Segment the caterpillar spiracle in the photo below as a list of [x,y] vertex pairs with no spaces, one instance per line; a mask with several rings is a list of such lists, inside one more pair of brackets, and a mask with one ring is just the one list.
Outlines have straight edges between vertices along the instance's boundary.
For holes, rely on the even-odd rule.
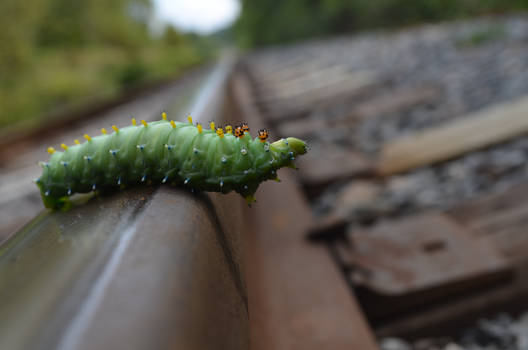
[[257,137],[251,138],[247,124],[235,127],[216,128],[212,121],[208,130],[204,129],[199,123],[193,124],[190,115],[187,122],[168,121],[164,112],[161,120],[148,123],[142,119],[140,124],[132,118],[132,125],[121,129],[114,125],[110,134],[103,127],[101,136],[92,137],[85,135],[85,143],[80,143],[77,139],[74,146],[61,145],[64,151],[56,151],[51,147],[47,149],[51,156],[49,162],[42,162],[43,174],[35,181],[41,192],[44,205],[48,208],[59,209],[69,205],[69,197],[75,193],[86,193],[94,191],[104,192],[145,183],[183,185],[198,191],[212,191],[225,193],[235,191],[243,196],[249,204],[255,200],[254,195],[261,182],[268,180],[278,180],[276,172],[281,167],[293,167],[294,158],[307,152],[307,144],[299,139],[290,137],[269,143],[267,130],[260,130]]

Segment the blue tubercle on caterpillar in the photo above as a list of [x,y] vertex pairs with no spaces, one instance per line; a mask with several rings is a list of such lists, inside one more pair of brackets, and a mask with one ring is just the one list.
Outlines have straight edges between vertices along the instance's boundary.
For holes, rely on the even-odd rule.
[[208,130],[198,123],[194,125],[190,116],[187,123],[168,121],[164,112],[161,120],[148,123],[143,120],[138,124],[133,117],[131,126],[119,128],[113,124],[111,134],[105,128],[101,129],[102,135],[94,137],[84,134],[85,142],[81,144],[77,139],[72,147],[61,143],[62,152],[51,147],[47,150],[51,154],[50,161],[41,163],[44,173],[35,181],[40,190],[44,204],[48,208],[59,209],[67,204],[69,196],[75,193],[114,190],[129,186],[151,183],[182,185],[198,191],[212,191],[225,193],[235,191],[243,196],[248,203],[255,201],[254,195],[261,182],[268,180],[278,180],[276,172],[281,167],[293,167],[293,161],[299,155],[306,153],[308,147],[304,141],[292,137],[268,143],[268,130],[259,130],[257,137],[252,138],[247,123],[234,127],[227,125],[223,128],[217,128],[212,121]]

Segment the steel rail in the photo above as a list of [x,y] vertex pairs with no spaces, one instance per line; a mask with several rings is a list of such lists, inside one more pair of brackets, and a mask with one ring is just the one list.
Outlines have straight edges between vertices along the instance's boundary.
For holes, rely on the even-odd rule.
[[[93,198],[67,212],[44,211],[0,247],[0,349],[247,349],[249,345],[249,326],[246,291],[240,249],[240,225],[233,224],[241,221],[241,201],[233,195],[192,194],[182,189],[163,187],[131,189],[112,196]],[[197,121],[219,120],[224,109],[224,88],[232,66],[232,59],[224,59],[215,68],[191,104],[168,111],[174,114],[192,113]]]
[[[279,174],[281,184],[269,182],[263,183],[257,193],[257,204],[250,210],[245,208],[244,257],[249,305],[251,350],[272,349],[343,349],[374,350],[378,349],[374,336],[362,313],[356,298],[350,294],[349,289],[329,254],[323,246],[311,244],[305,235],[314,220],[311,211],[296,182],[291,169],[280,169]],[[269,126],[255,104],[253,86],[246,66],[242,62],[235,71],[230,82],[230,105],[233,109],[229,114],[233,121],[243,119],[256,129]]]

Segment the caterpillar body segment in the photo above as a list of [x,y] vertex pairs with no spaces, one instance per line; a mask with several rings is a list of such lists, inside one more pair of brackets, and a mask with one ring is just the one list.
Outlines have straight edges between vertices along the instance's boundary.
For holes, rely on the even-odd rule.
[[85,135],[86,142],[63,147],[63,151],[53,150],[49,161],[43,164],[43,173],[37,182],[45,207],[56,209],[64,207],[68,202],[68,197],[75,193],[85,193],[93,191],[110,191],[133,185],[166,183],[186,186],[198,191],[212,191],[225,193],[235,191],[243,196],[249,203],[254,200],[254,194],[261,182],[272,179],[277,179],[276,170],[286,166],[293,167],[293,161],[297,155],[306,153],[306,144],[301,140],[294,138],[283,139],[272,143],[267,142],[262,136],[252,138],[246,124],[243,131],[237,135],[214,127],[209,130],[187,123],[163,120],[149,123],[143,122],[122,128],[112,127],[113,132],[105,131],[102,135],[93,137]]

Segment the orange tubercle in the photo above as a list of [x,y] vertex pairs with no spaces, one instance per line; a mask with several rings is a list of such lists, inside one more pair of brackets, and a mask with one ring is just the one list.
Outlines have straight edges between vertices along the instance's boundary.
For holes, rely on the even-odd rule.
[[247,132],[249,133],[250,131],[250,129],[247,123],[243,122],[241,126],[242,130],[244,133]]
[[258,138],[259,138],[261,142],[266,142],[269,136],[269,133],[267,129],[260,129],[258,132]]
[[237,138],[243,137],[244,133],[241,126],[236,126],[235,129],[234,133]]

